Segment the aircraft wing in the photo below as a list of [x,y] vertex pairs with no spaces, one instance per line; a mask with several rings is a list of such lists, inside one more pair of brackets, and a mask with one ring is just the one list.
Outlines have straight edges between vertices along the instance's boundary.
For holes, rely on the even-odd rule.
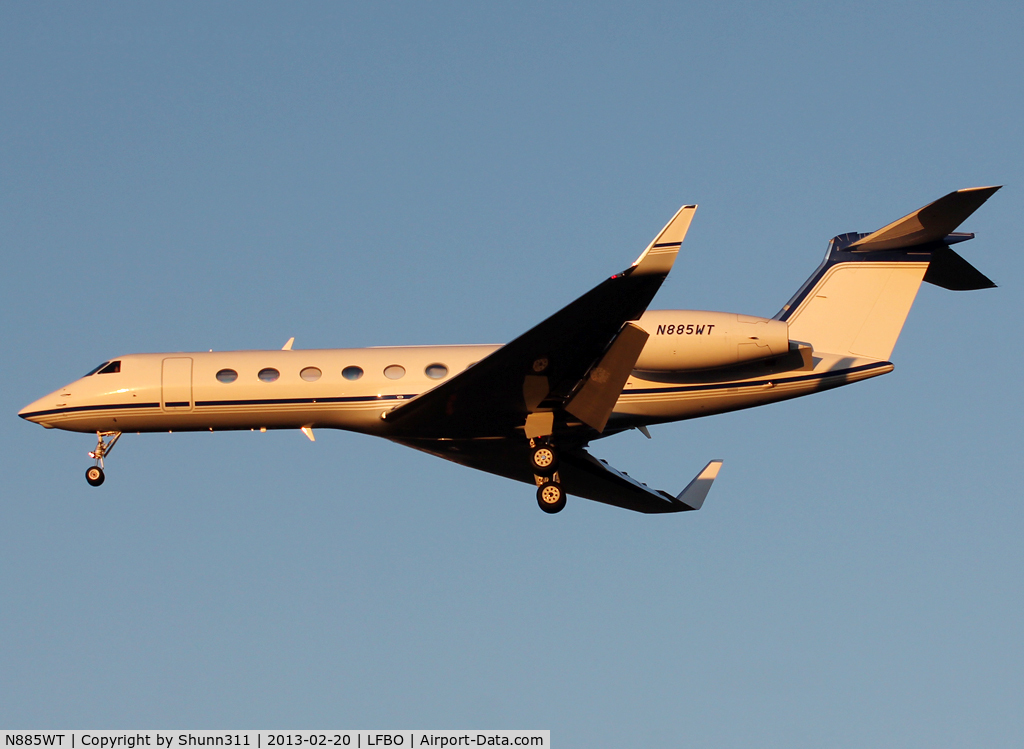
[[[722,464],[722,460],[712,460],[677,496],[651,488],[593,456],[582,448],[562,451],[558,471],[562,487],[569,494],[630,510],[647,514],[673,513],[700,509]],[[534,478],[529,466],[526,445],[506,440],[414,441],[399,440],[403,444],[466,466],[533,485]]]
[[[536,326],[455,377],[385,414],[387,436],[394,439],[448,439],[508,436],[523,428],[529,413],[550,412],[563,407],[594,366],[612,346],[628,321],[636,320],[643,314],[670,270],[697,206],[683,206],[631,267],[605,281]],[[631,350],[636,346],[619,346]]]
[[606,462],[595,458],[582,448],[563,455],[559,469],[562,485],[566,492],[607,504],[648,514],[681,512],[700,509],[722,464],[722,460],[713,460],[676,496],[657,490],[652,489],[612,467]]

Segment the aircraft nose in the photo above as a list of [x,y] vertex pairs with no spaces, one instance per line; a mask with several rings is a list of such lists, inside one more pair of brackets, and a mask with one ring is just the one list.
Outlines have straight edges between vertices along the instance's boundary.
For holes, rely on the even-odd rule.
[[17,413],[22,418],[33,422],[33,415],[35,411],[40,410],[37,408],[38,400],[26,406]]
[[[57,399],[65,391],[62,389],[37,400],[27,405],[17,413],[22,418],[41,425],[47,428],[51,428],[50,424],[46,422],[47,416],[52,417],[58,405]],[[60,400],[67,401],[66,396]]]
[[37,412],[44,410],[41,400],[38,400],[27,405],[18,412],[19,416],[24,419],[35,422],[37,421]]

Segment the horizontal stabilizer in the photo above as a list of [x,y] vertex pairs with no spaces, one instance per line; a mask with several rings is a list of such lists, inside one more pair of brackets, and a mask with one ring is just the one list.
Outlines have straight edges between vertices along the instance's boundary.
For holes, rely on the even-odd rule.
[[847,247],[849,251],[866,252],[900,249],[942,240],[950,234],[992,195],[1001,187],[991,186],[964,189],[953,192],[906,216],[860,239]]
[[957,253],[948,247],[943,247],[932,252],[931,260],[927,271],[922,280],[949,290],[973,290],[997,287],[993,282]]

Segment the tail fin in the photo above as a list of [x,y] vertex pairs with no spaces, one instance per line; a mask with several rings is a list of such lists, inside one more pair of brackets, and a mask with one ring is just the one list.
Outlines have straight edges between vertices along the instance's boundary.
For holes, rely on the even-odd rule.
[[993,283],[951,249],[950,245],[973,238],[973,234],[953,233],[954,229],[1000,187],[983,187],[956,191],[875,232],[867,234],[850,233],[834,237],[821,265],[775,318],[789,323],[790,340],[809,344],[817,351],[882,360],[889,359],[922,280],[950,289],[962,290],[994,287]]

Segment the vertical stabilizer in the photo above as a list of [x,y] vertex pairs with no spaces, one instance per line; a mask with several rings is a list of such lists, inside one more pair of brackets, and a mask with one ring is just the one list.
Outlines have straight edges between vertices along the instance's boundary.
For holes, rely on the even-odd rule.
[[999,188],[984,187],[956,191],[875,232],[867,234],[850,233],[837,236],[831,242],[824,262],[776,317],[788,323],[790,340],[811,345],[815,351],[888,361],[923,279],[944,288],[962,290],[994,287],[993,283],[951,249],[950,245],[973,238],[973,234],[953,233],[954,229]]
[[811,344],[814,350],[888,361],[928,267],[926,262],[839,263],[829,269],[805,300],[788,319],[790,340]]

